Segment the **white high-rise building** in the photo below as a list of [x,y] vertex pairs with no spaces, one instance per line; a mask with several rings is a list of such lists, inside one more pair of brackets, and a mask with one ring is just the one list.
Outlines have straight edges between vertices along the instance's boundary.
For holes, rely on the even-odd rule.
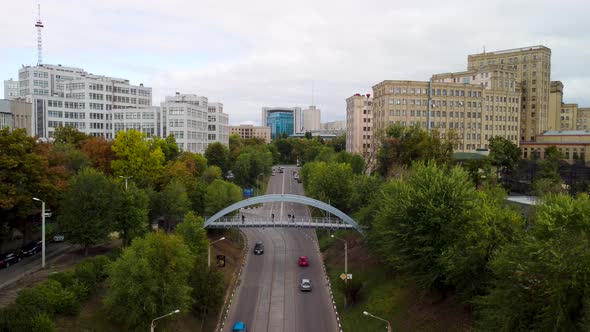
[[113,117],[112,124],[114,129],[113,138],[121,131],[126,131],[135,129],[145,134],[147,138],[151,138],[155,136],[162,137],[161,126],[161,114],[160,107],[156,106],[150,106],[150,107],[134,109],[118,110],[113,110]]
[[19,81],[14,81],[12,78],[8,80],[4,80],[4,99],[11,100],[13,100],[19,96]]
[[314,131],[321,129],[320,119],[321,117],[321,111],[314,106],[309,106],[309,109],[304,109],[302,113],[303,121],[302,130],[303,132]]
[[229,115],[223,112],[223,104],[216,102],[214,103],[208,103],[208,143],[219,142],[229,147]]
[[80,131],[92,136],[102,136],[108,139],[114,139],[113,112],[119,110],[126,120],[138,120],[127,117],[127,111],[151,106],[152,91],[149,87],[130,85],[129,80],[91,74],[79,68],[43,64],[38,66],[27,66],[19,69],[19,96],[32,103],[33,123],[33,135],[49,138],[53,137],[56,128],[63,126],[74,126]]

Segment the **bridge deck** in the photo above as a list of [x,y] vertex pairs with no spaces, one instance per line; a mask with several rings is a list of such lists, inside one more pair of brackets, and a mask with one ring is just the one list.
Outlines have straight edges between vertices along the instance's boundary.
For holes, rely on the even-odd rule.
[[354,229],[354,226],[346,223],[340,220],[331,220],[319,218],[311,218],[298,221],[274,220],[258,219],[252,220],[252,219],[243,221],[237,218],[233,218],[226,220],[230,218],[223,218],[205,227],[210,228],[230,228],[234,227],[239,228],[266,227],[278,227],[301,228],[335,229]]

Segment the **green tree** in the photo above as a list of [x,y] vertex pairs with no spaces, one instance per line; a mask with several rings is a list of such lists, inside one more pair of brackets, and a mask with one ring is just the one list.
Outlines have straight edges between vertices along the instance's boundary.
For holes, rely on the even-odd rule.
[[327,145],[333,148],[335,152],[339,152],[346,151],[346,133],[342,135],[338,136],[333,139],[327,143]]
[[237,186],[231,183],[220,180],[214,180],[207,188],[207,194],[205,197],[205,211],[206,215],[211,216],[222,209],[242,199],[242,194],[241,189]]
[[5,128],[0,130],[0,247],[7,237],[11,227],[23,227],[28,215],[40,209],[38,203],[33,201],[31,197],[38,197],[50,203],[55,203],[56,188],[48,179],[44,171],[47,166],[47,160],[35,152],[37,144],[33,138],[28,136],[24,129],[16,129],[12,131]]
[[353,175],[351,166],[348,164],[340,163],[308,162],[302,167],[301,174],[301,178],[304,185],[305,191],[308,196],[325,202],[329,202],[332,206],[344,211],[348,211],[352,189],[352,183]]
[[217,166],[222,170],[222,174],[226,174],[231,167],[229,157],[229,148],[219,142],[215,142],[208,145],[204,155],[208,162],[209,166]]
[[146,187],[153,186],[161,176],[164,166],[165,157],[162,151],[159,147],[151,148],[144,134],[136,130],[131,130],[127,131],[122,131],[118,133],[112,148],[118,158],[112,161],[111,168],[116,176],[129,176],[133,177],[133,181],[137,183],[142,187]]
[[491,269],[495,277],[489,292],[476,301],[478,314],[478,329],[494,331],[587,331],[590,326],[590,313],[587,308],[590,303],[590,238],[590,199],[586,194],[574,198],[564,195],[548,195],[542,205],[538,206],[534,221],[518,240],[504,246],[496,255],[491,265]]
[[76,127],[72,126],[65,126],[63,127],[59,127],[55,129],[54,138],[54,144],[70,144],[75,146],[79,146],[82,142],[91,137],[79,131]]
[[489,157],[492,165],[497,167],[499,171],[509,174],[515,171],[517,167],[521,154],[520,150],[516,144],[509,140],[500,136],[496,136],[489,139],[489,146],[490,152]]
[[157,137],[152,138],[151,143],[153,147],[152,149],[159,147],[163,153],[166,161],[176,160],[180,153],[179,148],[176,142],[176,140],[173,134],[171,134],[164,139]]
[[533,183],[533,191],[535,195],[542,196],[546,194],[557,193],[561,192],[561,186],[563,182],[559,173],[559,163],[564,158],[564,154],[554,146],[550,146],[545,149],[545,159],[538,161],[540,168]]
[[114,230],[118,232],[123,242],[123,246],[128,246],[135,237],[141,236],[147,232],[149,222],[148,218],[149,208],[149,198],[144,190],[139,189],[132,182],[126,189],[121,186],[116,187],[114,192],[113,213]]
[[101,173],[91,168],[85,168],[77,175],[72,178],[70,189],[64,194],[57,221],[68,242],[78,244],[83,246],[87,256],[89,247],[106,241],[110,233],[113,229],[113,199],[112,199],[114,187],[108,178]]
[[176,233],[182,237],[185,243],[193,253],[194,256],[201,259],[201,262],[204,262],[206,258],[207,250],[209,243],[204,225],[204,221],[202,217],[196,217],[193,212],[188,212],[185,216],[183,222],[179,223],[176,228]]
[[202,178],[207,184],[209,184],[215,180],[222,180],[223,178],[223,171],[217,166],[209,166],[204,172]]
[[162,221],[166,230],[169,231],[179,222],[189,210],[191,203],[188,196],[185,185],[181,179],[174,179],[160,192],[152,192],[150,204],[151,205],[150,216],[151,220],[158,220]]
[[167,235],[161,232],[148,234],[145,238],[137,238],[130,246],[125,249],[120,257],[108,267],[108,275],[107,282],[108,290],[104,302],[107,311],[112,319],[128,328],[143,329],[147,328],[152,319],[177,309],[186,312],[191,306],[192,301],[191,296],[192,289],[189,284],[190,275],[195,263],[194,258],[188,246],[184,244],[181,237],[174,235]]
[[224,295],[226,289],[222,273],[211,269],[207,268],[205,264],[199,264],[192,273],[190,283],[193,288],[193,311],[204,319],[208,312],[219,310],[223,302]]

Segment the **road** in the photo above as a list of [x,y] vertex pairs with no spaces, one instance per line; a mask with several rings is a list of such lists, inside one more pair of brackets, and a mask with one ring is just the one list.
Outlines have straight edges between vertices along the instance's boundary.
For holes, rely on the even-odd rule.
[[[338,331],[335,315],[328,291],[326,277],[323,271],[321,258],[315,243],[316,236],[313,230],[278,228],[266,228],[264,229],[244,229],[250,248],[239,287],[235,295],[225,327],[225,331],[231,331],[235,321],[243,321],[250,332],[323,332]],[[288,215],[309,216],[309,211],[305,205],[286,203],[268,203],[261,207],[243,212],[244,216],[253,215],[270,217],[273,213],[276,220],[287,220]],[[271,176],[266,194],[296,194],[303,195],[302,185],[293,180],[294,167],[284,166],[285,172]],[[299,287],[300,278],[311,279],[313,288],[311,292],[300,292]],[[256,241],[264,242],[265,251],[263,255],[253,255],[252,249]],[[309,267],[299,267],[297,260],[299,256],[309,256]]]

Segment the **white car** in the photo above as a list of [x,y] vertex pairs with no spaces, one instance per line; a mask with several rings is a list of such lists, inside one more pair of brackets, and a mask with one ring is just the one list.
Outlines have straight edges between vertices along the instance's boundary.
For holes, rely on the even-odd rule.
[[303,291],[310,291],[312,290],[312,286],[311,281],[310,279],[301,279],[300,286],[300,290]]

